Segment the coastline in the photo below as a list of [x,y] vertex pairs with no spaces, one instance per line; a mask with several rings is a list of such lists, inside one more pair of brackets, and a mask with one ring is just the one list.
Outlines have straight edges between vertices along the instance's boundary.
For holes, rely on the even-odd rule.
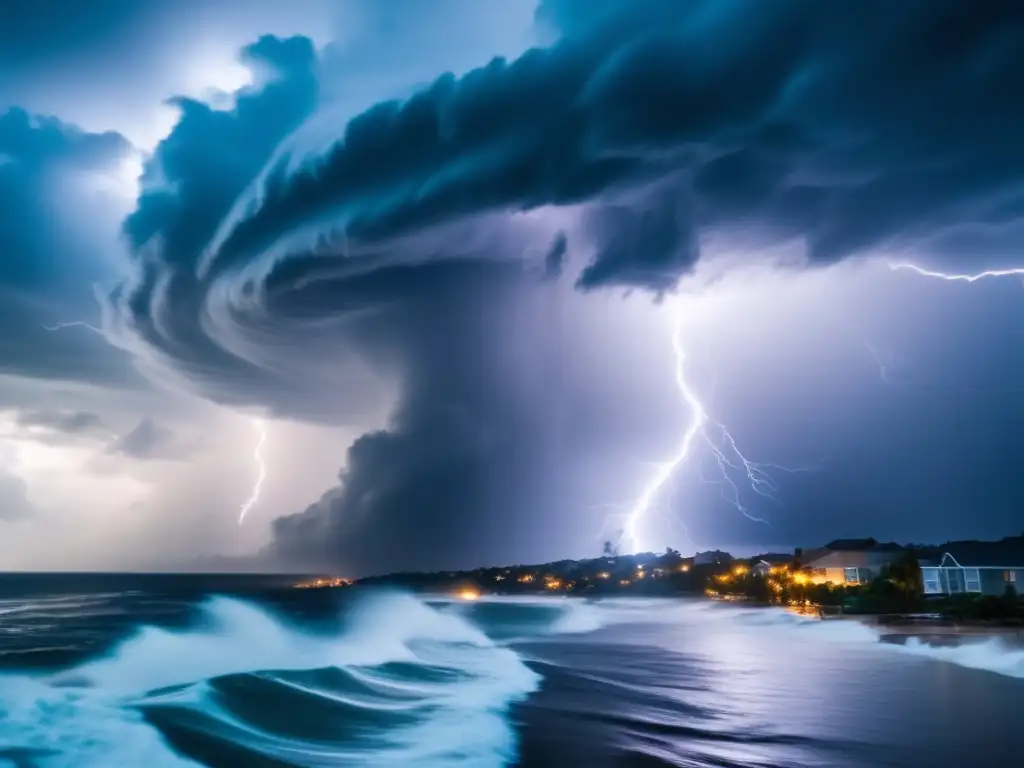
[[903,645],[912,640],[935,647],[952,647],[995,640],[1010,646],[1024,648],[1024,626],[1006,625],[977,622],[957,622],[939,619],[923,619],[912,617],[899,617],[872,615],[846,615],[822,618],[826,621],[847,620],[857,621],[878,632],[880,642]]

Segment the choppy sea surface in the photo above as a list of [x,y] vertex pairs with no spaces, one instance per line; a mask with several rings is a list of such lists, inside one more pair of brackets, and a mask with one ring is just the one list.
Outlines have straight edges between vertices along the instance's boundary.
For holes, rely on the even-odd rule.
[[0,575],[0,767],[77,768],[424,766],[447,768],[518,766],[1010,766],[1024,763],[1024,651],[994,639],[947,648],[882,643],[872,629],[855,622],[805,619],[780,611],[689,600],[495,599],[465,602],[356,590],[297,590],[272,577],[81,575]]

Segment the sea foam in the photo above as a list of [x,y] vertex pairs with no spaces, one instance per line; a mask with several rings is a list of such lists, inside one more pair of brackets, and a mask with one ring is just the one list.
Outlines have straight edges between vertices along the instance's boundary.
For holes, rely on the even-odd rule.
[[[173,768],[195,764],[171,750],[142,714],[149,708],[188,707],[204,718],[205,729],[231,739],[244,748],[300,766],[361,766],[415,764],[438,766],[503,766],[515,757],[515,734],[506,717],[508,706],[535,689],[539,678],[510,649],[497,647],[480,631],[457,616],[443,614],[408,595],[382,594],[361,596],[344,630],[332,635],[309,632],[249,602],[219,597],[204,603],[200,625],[180,632],[147,625],[103,658],[52,676],[0,676],[0,765],[18,755],[43,768],[109,768],[116,765]],[[380,689],[404,688],[404,707],[414,715],[376,735],[371,746],[305,742],[262,730],[239,718],[212,693],[218,678],[259,672],[262,678],[295,688],[287,673],[330,668],[341,670],[352,680]],[[307,694],[357,707],[385,707],[388,697],[360,699],[325,688],[301,684]],[[405,680],[390,670],[395,666],[438,672]]]

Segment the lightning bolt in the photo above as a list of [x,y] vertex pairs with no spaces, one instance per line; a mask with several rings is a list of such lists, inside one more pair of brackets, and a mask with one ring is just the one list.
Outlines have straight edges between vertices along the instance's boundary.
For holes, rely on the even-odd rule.
[[973,274],[966,274],[948,273],[926,269],[911,263],[889,263],[889,268],[893,271],[911,271],[921,276],[941,279],[949,281],[973,283],[983,279],[1016,276],[1024,276],[1024,268],[1013,268],[993,270],[989,270]]
[[51,332],[69,328],[73,328],[78,327],[85,328],[102,336],[105,336],[104,332],[99,328],[85,321],[73,321],[71,322],[62,322],[51,325],[42,325],[43,329]]
[[767,524],[765,520],[754,515],[742,502],[738,486],[729,471],[741,472],[754,492],[763,497],[772,499],[779,486],[768,472],[767,468],[775,468],[787,472],[799,471],[776,465],[750,461],[742,452],[732,434],[725,425],[712,419],[698,395],[688,381],[686,374],[687,355],[683,342],[683,317],[680,300],[676,300],[670,305],[673,318],[672,346],[675,359],[675,382],[682,400],[690,415],[690,421],[677,449],[669,459],[657,465],[657,469],[627,515],[623,536],[631,552],[642,551],[640,527],[663,488],[692,454],[697,445],[702,444],[709,449],[716,462],[721,475],[722,494],[739,512],[752,521]]
[[258,438],[253,454],[254,460],[258,469],[257,478],[249,497],[241,506],[238,522],[242,524],[247,513],[258,503],[264,481],[266,477],[266,468],[262,453],[267,437],[266,424],[262,419],[254,419],[252,423],[257,434]]

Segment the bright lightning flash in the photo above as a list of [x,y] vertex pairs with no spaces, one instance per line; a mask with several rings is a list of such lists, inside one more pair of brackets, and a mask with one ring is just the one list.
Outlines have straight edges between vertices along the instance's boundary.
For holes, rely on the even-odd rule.
[[986,278],[992,278],[1016,276],[1024,276],[1024,268],[1013,268],[993,270],[989,270],[974,274],[967,274],[947,273],[929,270],[910,263],[890,263],[889,268],[893,271],[911,271],[921,276],[959,282],[973,283]]
[[[722,477],[723,496],[747,518],[762,523],[766,521],[751,514],[741,501],[738,487],[729,474],[729,469],[743,471],[753,491],[764,497],[774,499],[773,494],[779,487],[766,470],[767,466],[792,472],[781,466],[752,462],[745,457],[727,427],[709,417],[708,412],[686,377],[686,353],[683,343],[683,317],[680,300],[674,300],[671,306],[673,325],[672,345],[675,357],[675,380],[682,399],[691,416],[690,422],[676,451],[671,458],[662,463],[628,513],[623,536],[631,552],[642,551],[640,527],[664,486],[690,457],[696,444],[700,442],[709,448],[716,461]],[[713,427],[718,436],[716,441],[708,427]]]
[[242,524],[247,513],[258,503],[264,482],[266,478],[266,467],[262,453],[267,438],[266,423],[261,419],[254,419],[252,423],[258,436],[253,456],[258,469],[257,478],[250,495],[246,501],[241,505],[238,523]]

